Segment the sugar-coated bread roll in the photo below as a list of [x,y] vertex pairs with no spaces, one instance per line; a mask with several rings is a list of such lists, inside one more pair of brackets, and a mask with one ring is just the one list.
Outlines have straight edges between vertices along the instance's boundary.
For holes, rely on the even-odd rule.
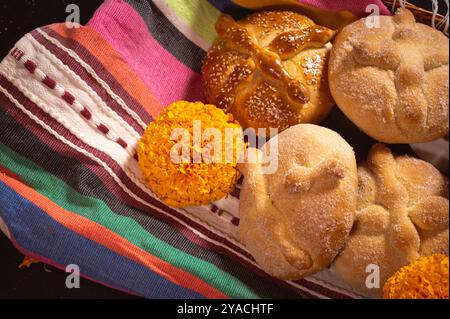
[[[400,268],[419,257],[439,253],[448,254],[449,220],[448,181],[439,171],[430,164],[422,160],[406,156],[394,156],[386,146],[380,144],[375,144],[370,151],[367,161],[358,167],[359,189],[355,225],[352,230],[345,248],[336,259],[334,266],[337,272],[347,283],[361,291],[374,295],[380,296],[384,282]],[[366,285],[367,276],[372,272],[373,268],[366,272],[367,267],[371,264],[379,266],[380,289],[373,288],[369,289]]]
[[401,9],[393,16],[379,16],[379,27],[373,17],[361,19],[347,26],[337,35],[330,55],[329,70],[329,83],[332,95],[340,109],[365,133],[381,142],[390,143],[419,143],[437,139],[447,134],[449,115],[449,39],[439,31],[420,23],[416,23],[413,14],[406,9]]
[[328,57],[331,46],[329,42],[334,35],[334,31],[316,24],[308,18],[294,12],[285,11],[254,13],[237,22],[227,15],[221,16],[215,25],[219,37],[217,43],[209,50],[202,67],[202,72],[207,101],[232,113],[236,120],[245,128],[278,128],[280,131],[298,123],[316,123],[323,119],[334,104],[328,86],[327,71]]
[[[330,129],[310,124],[298,124],[287,129],[273,138],[278,144],[278,151],[273,143],[270,147],[278,158],[278,169],[272,174],[264,174],[262,165],[258,163],[243,164],[240,168],[245,176],[240,197],[240,222],[236,235],[245,245],[257,262],[268,273],[280,279],[298,279],[321,270],[330,264],[343,246],[352,226],[356,207],[357,185],[357,172],[355,156],[351,147],[340,135]],[[269,141],[260,149],[259,154],[266,154]]]

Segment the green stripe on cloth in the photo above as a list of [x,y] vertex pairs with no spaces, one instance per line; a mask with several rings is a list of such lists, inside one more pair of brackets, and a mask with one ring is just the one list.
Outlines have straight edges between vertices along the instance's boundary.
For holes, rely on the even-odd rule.
[[[222,13],[218,10],[207,1],[197,1],[175,0],[165,0],[169,8],[193,31],[211,45],[214,41],[217,35],[215,31],[215,24],[218,18]],[[184,35],[186,30],[180,30]]]
[[94,197],[84,196],[77,192],[57,177],[45,171],[41,167],[2,144],[0,144],[0,164],[17,175],[26,183],[37,191],[68,211],[78,214],[108,228],[126,239],[138,247],[168,262],[177,267],[190,272],[207,282],[227,295],[234,298],[258,298],[262,297],[242,282],[230,274],[203,260],[192,256],[180,250],[175,248],[155,237],[140,226],[137,222],[130,218],[116,214],[102,201]]

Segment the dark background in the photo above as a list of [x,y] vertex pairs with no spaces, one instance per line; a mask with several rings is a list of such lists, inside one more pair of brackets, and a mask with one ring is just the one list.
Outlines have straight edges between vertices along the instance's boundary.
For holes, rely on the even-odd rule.
[[[131,296],[105,287],[81,278],[80,289],[66,289],[65,280],[67,274],[60,270],[41,264],[34,264],[27,268],[17,269],[23,257],[11,244],[7,238],[0,233],[0,298],[131,298]],[[70,1],[58,0],[11,0],[0,0],[0,59],[5,56],[12,46],[26,33],[40,26],[57,22],[63,22],[68,14],[64,11],[68,4],[75,3],[80,7],[80,16],[81,24],[85,24],[90,18],[95,10],[102,2],[101,0]],[[431,2],[427,0],[411,0],[408,1],[431,11]],[[440,14],[445,14],[445,3],[440,0]],[[348,130],[354,135],[353,129]]]

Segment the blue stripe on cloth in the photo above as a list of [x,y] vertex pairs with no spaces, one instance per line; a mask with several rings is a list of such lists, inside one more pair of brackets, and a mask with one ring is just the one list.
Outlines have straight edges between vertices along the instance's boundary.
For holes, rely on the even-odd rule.
[[61,265],[75,264],[79,265],[81,274],[112,287],[132,292],[148,298],[203,298],[203,296],[189,289],[174,284],[147,268],[117,253],[76,233],[57,222],[40,208],[23,197],[0,180],[0,215],[18,244],[25,249],[36,254],[52,260]]
[[229,14],[230,15],[235,19],[240,19],[245,16],[252,13],[253,11],[249,9],[242,7],[235,3],[230,0],[208,0],[208,2],[216,8],[223,13]]

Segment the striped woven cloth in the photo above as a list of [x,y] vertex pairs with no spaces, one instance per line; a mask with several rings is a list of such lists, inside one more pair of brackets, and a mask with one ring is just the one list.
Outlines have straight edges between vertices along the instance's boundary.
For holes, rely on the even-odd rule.
[[[163,205],[143,184],[137,162],[136,145],[147,124],[169,103],[179,99],[203,100],[199,71],[205,52],[215,39],[213,24],[222,11],[237,18],[273,1],[181,0],[127,1],[107,0],[97,11],[87,26],[69,29],[62,23],[39,28],[25,35],[2,61],[0,67],[0,227],[18,249],[28,256],[63,269],[69,264],[77,264],[84,277],[129,293],[150,298],[249,298],[272,297],[352,298],[360,296],[337,281],[330,270],[296,282],[275,280],[264,273],[233,235],[239,220],[238,207],[239,187],[227,198],[208,206],[177,209]],[[336,1],[310,0],[300,7],[315,14],[317,9],[350,10],[356,15],[342,14],[347,21],[364,14],[365,5],[374,1],[354,1],[336,6]],[[297,3],[292,0],[281,0],[277,3]],[[383,14],[389,11],[379,2]]]

